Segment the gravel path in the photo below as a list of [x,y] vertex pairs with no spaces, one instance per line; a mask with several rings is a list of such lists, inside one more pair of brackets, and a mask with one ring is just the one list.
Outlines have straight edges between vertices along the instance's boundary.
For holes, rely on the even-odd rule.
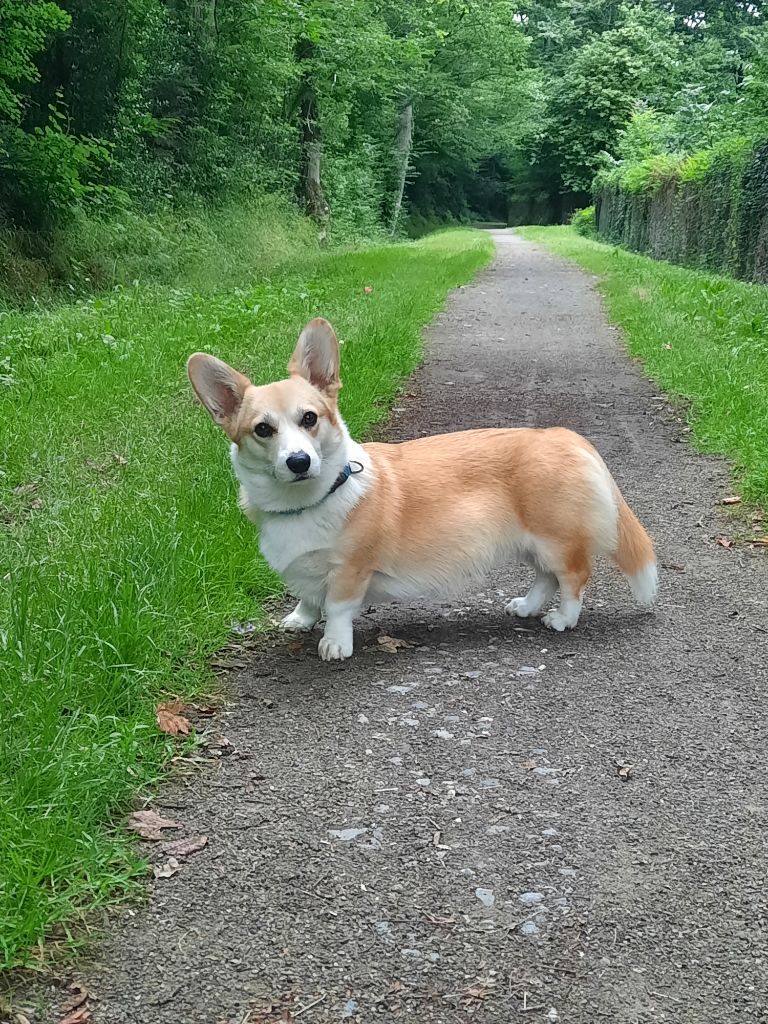
[[[719,502],[728,492],[727,466],[690,450],[677,417],[622,351],[616,330],[608,326],[589,277],[507,232],[497,232],[497,260],[470,286],[458,290],[429,333],[428,359],[388,429],[391,440],[469,427],[561,424],[582,432],[595,443],[659,547],[661,598],[655,614],[638,612],[619,573],[604,567],[592,581],[579,629],[564,636],[503,617],[504,602],[524,591],[528,570],[507,566],[458,605],[383,607],[366,616],[356,635],[357,657],[341,666],[319,663],[312,643],[280,638],[248,654],[232,677],[233,699],[218,721],[234,751],[210,768],[165,787],[156,808],[210,842],[171,878],[158,880],[149,906],[119,918],[113,936],[82,974],[91,989],[94,1024],[263,1024],[274,1021],[320,1024],[402,1019],[423,1022],[663,1022],[713,1024],[768,1020],[768,925],[764,686],[768,675],[767,560],[757,552],[717,547],[713,538],[729,528]],[[391,654],[376,641],[383,634],[409,642]],[[626,781],[616,763],[633,765]]]

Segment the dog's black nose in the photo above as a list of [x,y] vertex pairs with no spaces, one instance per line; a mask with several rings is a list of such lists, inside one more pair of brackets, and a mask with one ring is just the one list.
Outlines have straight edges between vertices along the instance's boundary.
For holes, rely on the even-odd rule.
[[311,458],[305,451],[299,451],[291,454],[286,460],[287,467],[295,474],[304,474],[309,470],[311,463]]

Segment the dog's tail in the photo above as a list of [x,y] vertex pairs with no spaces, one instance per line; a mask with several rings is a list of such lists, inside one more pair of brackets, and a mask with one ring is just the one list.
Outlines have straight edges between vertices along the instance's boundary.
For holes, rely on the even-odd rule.
[[616,487],[616,500],[618,517],[617,532],[617,546],[613,556],[615,563],[627,578],[631,590],[637,601],[644,606],[650,606],[654,603],[657,592],[657,567],[655,553],[651,539]]

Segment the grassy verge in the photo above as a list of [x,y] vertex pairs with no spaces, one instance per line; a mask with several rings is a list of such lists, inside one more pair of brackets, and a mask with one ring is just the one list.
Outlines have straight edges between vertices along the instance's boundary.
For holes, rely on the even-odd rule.
[[134,286],[134,282],[173,285],[197,289],[215,287],[216,283],[249,278],[318,249],[317,232],[296,207],[278,195],[213,209],[159,210],[150,215],[126,209],[101,219],[81,212],[47,238],[0,227],[0,295],[17,303],[36,303],[65,295],[70,300],[120,286]]
[[187,355],[197,349],[213,351],[262,382],[281,376],[301,325],[317,313],[330,317],[344,343],[341,407],[353,433],[359,435],[381,416],[420,353],[420,330],[442,304],[449,289],[468,279],[490,257],[491,242],[479,232],[450,231],[411,244],[297,259],[254,283],[246,275],[204,288],[123,286],[102,297],[32,312],[0,311],[0,575],[4,580],[0,596],[0,963],[7,967],[30,962],[29,950],[54,923],[66,922],[120,891],[140,869],[127,843],[107,825],[130,794],[155,778],[168,754],[167,741],[154,729],[153,706],[161,693],[190,694],[205,684],[204,658],[226,640],[233,622],[252,618],[277,585],[258,557],[254,531],[237,511],[224,438],[194,401],[183,370]]
[[570,227],[521,229],[519,234],[601,276],[600,289],[605,298],[610,318],[624,329],[631,354],[642,358],[650,375],[669,393],[688,402],[693,439],[703,451],[727,455],[734,463],[744,497],[764,505],[768,496],[768,288],[660,262],[577,235]]

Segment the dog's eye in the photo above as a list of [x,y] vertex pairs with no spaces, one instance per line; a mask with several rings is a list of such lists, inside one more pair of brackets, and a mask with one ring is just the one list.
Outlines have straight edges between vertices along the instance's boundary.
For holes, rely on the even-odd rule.
[[264,438],[268,438],[272,436],[274,432],[273,426],[265,422],[259,422],[254,429],[254,433],[259,437]]
[[307,411],[303,416],[301,422],[301,426],[306,428],[310,428],[315,426],[317,422],[318,418],[317,414],[311,411]]

